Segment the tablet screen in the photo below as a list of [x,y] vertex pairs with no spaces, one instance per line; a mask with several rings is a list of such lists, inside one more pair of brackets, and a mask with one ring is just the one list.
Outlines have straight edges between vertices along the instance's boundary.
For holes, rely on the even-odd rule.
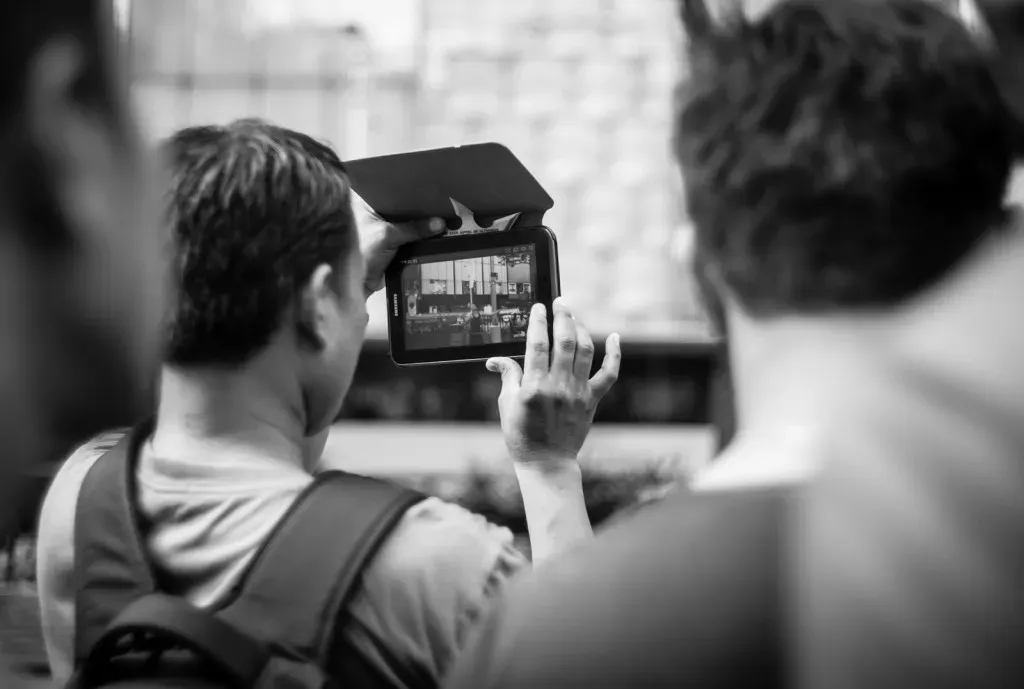
[[406,350],[420,350],[524,342],[530,309],[535,300],[537,276],[536,250],[532,243],[516,246],[475,250],[408,259],[403,264],[401,279],[403,292],[402,309]]

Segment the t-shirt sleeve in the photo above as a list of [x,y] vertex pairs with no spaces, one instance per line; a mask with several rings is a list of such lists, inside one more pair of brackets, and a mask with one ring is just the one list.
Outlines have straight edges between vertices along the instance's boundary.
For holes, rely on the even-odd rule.
[[467,640],[472,629],[504,587],[505,583],[528,562],[514,546],[512,532],[456,505],[431,497],[410,509],[364,574],[363,587],[350,609],[352,619],[343,632],[350,644],[362,653],[366,660],[399,687],[418,682],[436,683],[444,675]]

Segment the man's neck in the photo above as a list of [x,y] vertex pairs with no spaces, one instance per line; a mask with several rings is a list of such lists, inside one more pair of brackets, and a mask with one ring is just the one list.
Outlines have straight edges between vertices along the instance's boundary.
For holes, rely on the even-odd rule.
[[257,360],[237,369],[209,368],[184,369],[167,366],[162,370],[158,418],[152,441],[154,451],[171,455],[200,446],[207,452],[219,448],[228,453],[243,453],[254,458],[262,458],[304,465],[303,448],[305,420],[298,391],[293,395],[281,394],[288,384],[265,370],[266,362]]
[[844,365],[864,362],[887,354],[894,336],[892,324],[882,317],[864,315],[856,317],[824,317],[783,319],[770,323],[730,322],[729,356],[732,370],[738,426],[741,431],[778,427],[781,421],[792,415],[797,407],[815,403],[820,391],[828,388],[831,373]]
[[1021,392],[1024,388],[1024,324],[1020,317],[1021,297],[1024,293],[1024,216],[1012,234],[992,240],[940,290],[934,290],[907,313],[899,344],[901,357],[914,363],[916,369],[935,372],[943,379],[947,387],[958,388],[1006,406],[1006,413],[1024,413],[1020,406]]
[[851,364],[861,366],[885,337],[885,329],[874,323],[840,319],[792,320],[750,327],[730,321],[729,349],[737,427],[735,436],[723,453],[693,481],[692,487],[698,490],[729,490],[794,484],[806,480],[816,468],[813,458],[821,455],[830,438],[831,411],[826,407],[837,401],[834,395],[848,384],[837,379]]
[[753,433],[800,423],[824,401],[839,400],[855,391],[838,388],[840,378],[847,387],[856,382],[846,373],[883,371],[887,368],[909,368],[944,382],[945,386],[968,394],[1010,400],[1017,398],[1024,380],[1024,325],[1019,317],[1019,295],[1024,294],[1024,236],[1021,232],[993,240],[946,279],[943,284],[899,308],[883,313],[779,319],[768,323],[730,318],[730,351],[739,434]]
[[953,397],[969,404],[978,399],[987,405],[983,416],[970,422],[977,426],[968,430],[1017,445],[1018,429],[1024,426],[1020,397],[1024,382],[1024,324],[1018,316],[1024,285],[1024,232],[994,238],[936,289],[886,314],[786,319],[768,323],[730,319],[730,352],[737,419],[735,438],[717,461],[695,480],[696,489],[721,489],[802,482],[816,471],[820,459],[834,454],[841,436],[860,420],[889,415],[915,419],[921,433],[938,434],[954,431],[944,405]]

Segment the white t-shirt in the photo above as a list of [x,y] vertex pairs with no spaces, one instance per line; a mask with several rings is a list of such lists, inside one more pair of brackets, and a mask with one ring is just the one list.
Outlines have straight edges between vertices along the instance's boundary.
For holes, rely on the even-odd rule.
[[[514,547],[511,532],[448,502],[430,498],[410,508],[365,573],[363,585],[350,608],[352,622],[342,631],[367,660],[399,687],[406,676],[440,678],[465,640],[467,630],[501,584],[527,562]],[[148,551],[172,590],[200,607],[218,604],[228,593],[271,530],[313,477],[298,467],[282,462],[210,461],[202,457],[170,459],[156,456],[145,442],[138,469],[139,509],[154,526],[147,540]],[[86,475],[96,460],[121,437],[120,433],[101,436],[80,447],[61,467],[43,503],[38,538],[38,578],[44,637],[54,679],[62,684],[73,672],[75,630],[74,535],[77,498]]]

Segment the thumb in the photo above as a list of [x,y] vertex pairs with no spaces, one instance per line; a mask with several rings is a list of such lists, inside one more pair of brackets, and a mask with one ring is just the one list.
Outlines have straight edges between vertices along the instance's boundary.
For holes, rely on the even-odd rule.
[[500,373],[502,378],[502,393],[514,392],[519,387],[523,374],[522,370],[517,362],[509,358],[491,358],[486,363],[486,367],[489,371]]

